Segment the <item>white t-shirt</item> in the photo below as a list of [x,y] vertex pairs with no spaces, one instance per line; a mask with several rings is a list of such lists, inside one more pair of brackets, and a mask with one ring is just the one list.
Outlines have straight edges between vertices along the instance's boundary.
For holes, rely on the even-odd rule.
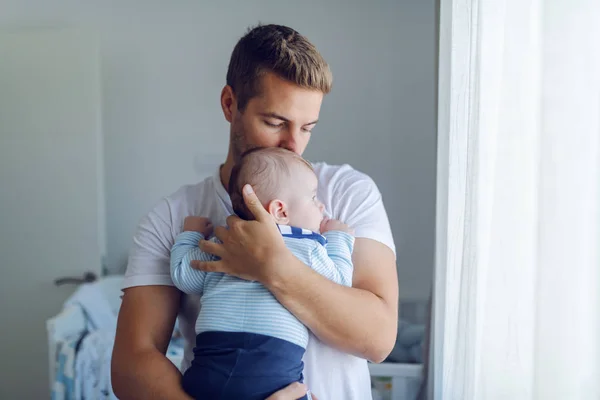
[[[177,235],[182,232],[184,218],[188,216],[200,216],[209,218],[215,226],[226,224],[226,218],[233,213],[227,190],[222,186],[218,168],[214,175],[197,184],[184,186],[170,196],[161,200],[149,214],[142,219],[135,234],[126,272],[124,288],[148,285],[173,285],[170,275],[170,250]],[[328,216],[340,220],[355,229],[355,236],[377,240],[396,252],[389,223],[379,190],[371,178],[347,165],[335,166],[315,162],[314,167],[319,183],[317,196],[324,205]],[[371,400],[370,377],[366,360],[339,351],[324,344],[311,334],[304,358],[304,367],[305,384],[322,400]],[[181,368],[185,372],[193,358],[192,350],[195,342],[195,325],[200,305],[199,297],[185,294],[179,313],[179,327],[186,340],[185,356]]]

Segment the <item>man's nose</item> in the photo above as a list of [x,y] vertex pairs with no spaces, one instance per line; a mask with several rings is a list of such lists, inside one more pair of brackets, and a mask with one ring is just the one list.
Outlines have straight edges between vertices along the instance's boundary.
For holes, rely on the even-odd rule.
[[294,152],[298,154],[298,149],[299,137],[300,133],[299,130],[289,129],[282,138],[281,142],[279,147],[281,147]]

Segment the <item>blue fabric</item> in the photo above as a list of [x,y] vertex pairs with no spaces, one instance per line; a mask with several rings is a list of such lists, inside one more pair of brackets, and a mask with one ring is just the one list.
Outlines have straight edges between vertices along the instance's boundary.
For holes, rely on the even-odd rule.
[[[258,281],[249,281],[221,273],[200,271],[191,267],[191,260],[211,261],[216,259],[214,255],[201,251],[198,242],[205,239],[200,232],[186,231],[178,235],[171,251],[171,277],[176,287],[185,293],[200,295],[201,308],[196,322],[195,333],[216,331],[227,332],[245,332],[272,336],[298,345],[305,348],[309,338],[308,329],[275,298],[271,292]],[[321,275],[336,283],[350,287],[353,273],[352,256],[354,237],[341,231],[331,231],[324,234],[327,239],[324,246],[324,237],[309,230],[293,229],[284,225],[280,226],[285,244],[295,257]],[[208,240],[219,243],[217,238],[213,237]]]
[[282,225],[278,225],[279,230],[282,236],[300,239],[310,239],[314,240],[318,242],[324,246],[327,244],[327,239],[322,235],[313,231],[293,226]]
[[[190,396],[200,400],[239,400],[264,400],[270,395],[294,382],[303,382],[303,348],[287,341],[265,335],[237,332],[203,332],[197,335],[192,364],[183,377],[183,388]],[[301,399],[308,400],[307,395]]]

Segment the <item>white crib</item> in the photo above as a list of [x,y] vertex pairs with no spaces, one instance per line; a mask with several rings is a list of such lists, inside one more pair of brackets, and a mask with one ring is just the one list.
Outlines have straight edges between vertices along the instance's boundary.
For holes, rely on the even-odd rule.
[[[374,400],[408,400],[416,398],[421,380],[421,365],[415,364],[380,363],[382,364],[368,364],[375,388],[373,389],[379,394],[374,394]],[[73,306],[64,309],[47,321],[50,386],[50,392],[54,384],[56,352],[58,342],[70,338],[82,337],[86,330],[86,324],[85,315],[79,307]],[[102,278],[98,283],[106,294],[113,309],[119,310],[122,279],[121,275]],[[170,356],[171,361],[176,365],[180,366],[181,358]]]

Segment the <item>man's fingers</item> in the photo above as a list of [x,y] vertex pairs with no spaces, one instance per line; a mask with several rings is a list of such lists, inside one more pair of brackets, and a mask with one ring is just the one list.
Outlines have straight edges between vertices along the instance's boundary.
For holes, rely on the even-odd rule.
[[283,389],[269,396],[266,400],[296,400],[302,397],[306,394],[307,390],[306,386],[298,382],[294,382]]
[[191,267],[194,269],[206,272],[224,272],[223,269],[224,267],[222,261],[208,261],[192,260],[190,263]]
[[220,257],[222,257],[225,252],[224,246],[222,244],[213,242],[205,240],[201,240],[199,243],[199,247],[203,252],[212,254],[213,255]]
[[218,226],[214,228],[214,233],[217,238],[222,242],[224,242],[228,233],[228,231],[226,227],[220,226]]
[[226,225],[229,227],[231,227],[238,222],[243,220],[236,215],[232,214],[226,218]]
[[258,198],[250,185],[246,184],[243,189],[243,194],[245,203],[250,212],[252,213],[256,220],[260,222],[272,220],[272,216],[268,213]]

